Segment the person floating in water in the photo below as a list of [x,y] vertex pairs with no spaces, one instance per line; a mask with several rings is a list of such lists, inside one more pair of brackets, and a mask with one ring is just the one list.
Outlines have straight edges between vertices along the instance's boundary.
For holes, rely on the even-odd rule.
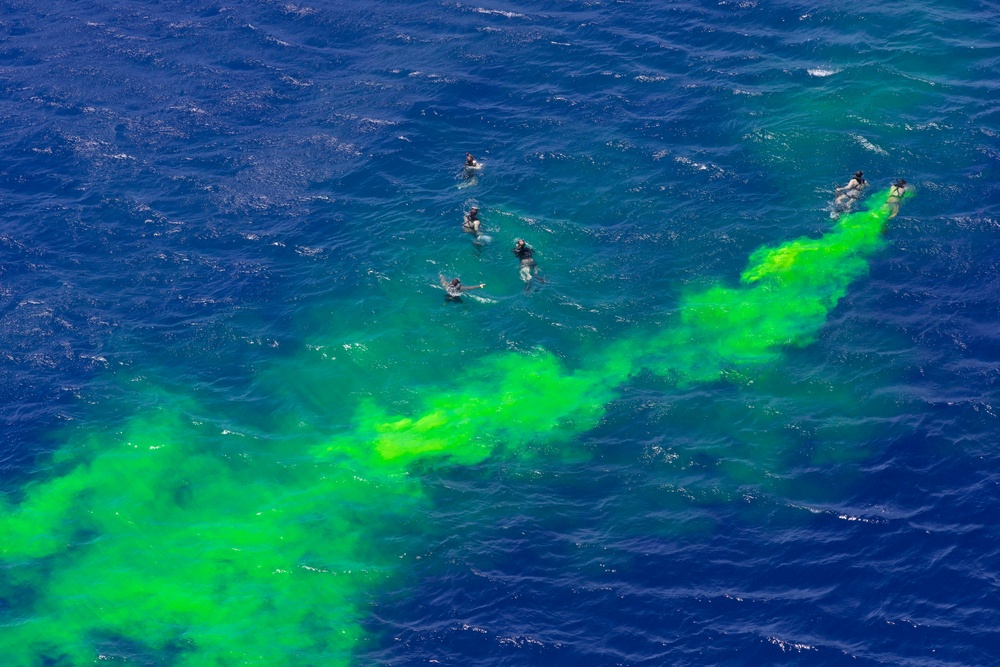
[[843,187],[836,187],[837,196],[834,203],[837,210],[834,211],[834,215],[847,210],[851,208],[852,204],[862,196],[863,190],[868,183],[864,178],[862,171],[857,171],[849,182]]
[[892,185],[887,199],[886,204],[890,209],[889,219],[894,218],[898,213],[901,201],[907,189],[907,183],[905,179],[900,178]]
[[472,154],[467,152],[465,162],[459,176],[464,181],[458,186],[460,189],[478,185],[478,180],[477,175],[482,165],[475,158]]
[[472,234],[474,238],[474,242],[478,242],[482,235],[481,222],[478,216],[479,209],[474,206],[465,214],[462,225],[462,231],[466,233]]
[[520,260],[520,277],[526,284],[530,285],[533,275],[538,274],[538,269],[537,264],[533,257],[533,248],[527,244],[523,239],[517,239],[512,252]]
[[460,300],[463,292],[476,289],[483,289],[485,286],[484,282],[478,285],[468,286],[462,285],[459,278],[454,278],[450,281],[447,281],[443,274],[439,274],[440,283],[446,292],[446,301],[455,301]]

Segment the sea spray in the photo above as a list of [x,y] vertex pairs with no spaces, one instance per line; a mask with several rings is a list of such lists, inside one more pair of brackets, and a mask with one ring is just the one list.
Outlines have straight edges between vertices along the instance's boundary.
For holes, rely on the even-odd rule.
[[[32,483],[0,506],[0,599],[0,649],[7,664],[26,667],[39,664],[90,665],[102,654],[186,667],[244,665],[348,665],[362,635],[366,601],[397,567],[402,554],[392,536],[421,527],[419,517],[428,502],[413,466],[472,465],[501,452],[516,456],[537,455],[536,448],[566,443],[599,423],[622,383],[636,371],[647,370],[684,384],[717,381],[729,372],[747,372],[778,361],[782,347],[809,345],[851,282],[863,275],[892,211],[885,191],[870,198],[870,210],[843,216],[830,232],[818,239],[805,238],[755,252],[736,287],[715,286],[683,297],[676,322],[658,333],[623,339],[587,356],[571,370],[549,351],[499,354],[481,361],[447,386],[420,390],[406,414],[394,414],[369,399],[354,415],[351,427],[334,436],[292,421],[283,431],[255,437],[263,442],[242,457],[219,445],[223,428],[202,416],[191,399],[163,394],[157,401],[162,407],[132,418],[117,432],[92,434],[56,455],[53,477]],[[267,441],[282,441],[282,452],[297,451],[299,456],[287,460],[268,449]]]

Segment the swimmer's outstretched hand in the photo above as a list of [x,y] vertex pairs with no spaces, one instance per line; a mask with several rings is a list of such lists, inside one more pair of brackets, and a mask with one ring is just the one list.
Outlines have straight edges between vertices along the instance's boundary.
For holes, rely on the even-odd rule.
[[485,283],[481,283],[479,286],[481,289],[485,287]]

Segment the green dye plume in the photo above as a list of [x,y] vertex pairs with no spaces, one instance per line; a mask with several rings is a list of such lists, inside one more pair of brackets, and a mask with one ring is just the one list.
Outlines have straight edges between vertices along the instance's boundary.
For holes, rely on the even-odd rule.
[[158,664],[197,665],[274,665],[345,664],[359,636],[358,596],[384,577],[391,558],[374,547],[379,535],[365,524],[369,515],[383,521],[412,511],[410,500],[420,494],[411,481],[381,477],[363,478],[347,467],[261,465],[216,454],[219,431],[170,409],[132,421],[123,433],[97,436],[90,446],[100,453],[62,477],[28,487],[18,508],[2,518],[3,595],[24,601],[16,616],[4,618],[0,646],[6,665],[92,664],[100,653],[153,656]]
[[[566,369],[552,353],[499,354],[477,365],[450,387],[418,393],[408,414],[391,414],[371,401],[357,411],[350,431],[331,438],[298,423],[236,448],[229,443],[236,436],[208,420],[192,418],[197,406],[173,396],[160,397],[161,410],[132,419],[121,432],[94,435],[58,456],[53,469],[69,471],[29,485],[17,500],[0,503],[0,651],[9,666],[91,665],[102,655],[186,667],[346,665],[364,637],[361,627],[368,598],[403,561],[400,533],[417,529],[426,502],[412,465],[471,465],[503,451],[517,456],[544,455],[598,424],[620,385],[643,368],[683,383],[707,382],[777,361],[782,347],[808,345],[851,282],[867,271],[866,258],[880,246],[882,229],[894,212],[886,191],[873,197],[871,210],[845,216],[820,239],[801,239],[755,252],[737,287],[718,286],[683,297],[676,324],[655,335],[623,340],[587,357],[577,370]],[[276,454],[268,442],[281,442],[288,459]]]
[[842,216],[832,231],[817,239],[801,238],[774,248],[765,247],[755,251],[740,278],[740,288],[717,286],[685,297],[680,308],[680,324],[653,340],[646,365],[657,372],[676,376],[680,382],[703,382],[717,380],[723,372],[776,362],[782,348],[790,346],[800,347],[812,343],[827,315],[845,293],[848,285],[868,271],[867,257],[881,246],[884,225],[895,214],[896,206],[887,203],[889,189],[872,196],[869,210]]

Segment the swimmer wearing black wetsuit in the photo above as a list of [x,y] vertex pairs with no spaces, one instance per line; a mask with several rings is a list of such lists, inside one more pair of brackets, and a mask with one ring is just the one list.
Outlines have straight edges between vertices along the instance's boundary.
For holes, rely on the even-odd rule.
[[863,189],[868,183],[863,177],[863,171],[857,171],[849,182],[843,187],[837,187],[835,192],[839,193],[834,203],[838,206],[845,206],[861,197]]
[[473,234],[475,239],[478,240],[482,233],[481,228],[481,222],[478,216],[479,209],[473,205],[465,215],[463,220],[462,227],[463,232]]
[[520,268],[519,273],[521,278],[525,283],[529,283],[532,279],[532,274],[537,274],[538,270],[537,265],[533,257],[533,249],[521,239],[517,239],[512,252],[520,260]]
[[907,189],[907,183],[905,179],[900,178],[891,186],[889,195],[885,204],[890,208],[890,212],[889,219],[894,218],[898,213],[901,201]]

